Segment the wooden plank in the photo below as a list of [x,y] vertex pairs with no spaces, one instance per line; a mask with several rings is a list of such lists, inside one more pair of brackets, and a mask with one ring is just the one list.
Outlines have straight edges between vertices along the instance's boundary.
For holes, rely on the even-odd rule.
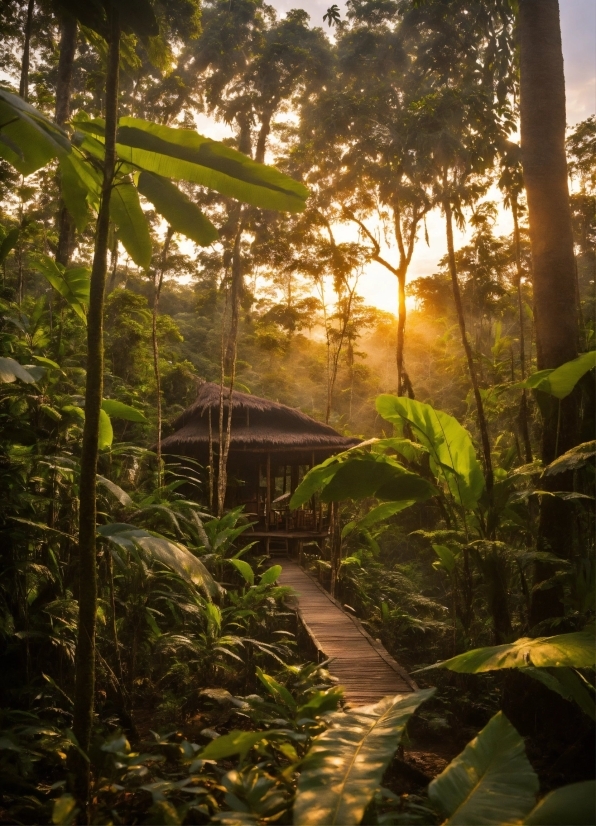
[[283,560],[279,583],[290,586],[298,593],[292,605],[321,656],[331,659],[329,666],[330,673],[337,678],[344,689],[346,698],[352,704],[362,704],[374,702],[389,694],[410,692],[417,689],[416,684],[381,644],[369,635],[358,620],[344,611],[339,602],[331,597],[319,584],[296,563],[290,560]]

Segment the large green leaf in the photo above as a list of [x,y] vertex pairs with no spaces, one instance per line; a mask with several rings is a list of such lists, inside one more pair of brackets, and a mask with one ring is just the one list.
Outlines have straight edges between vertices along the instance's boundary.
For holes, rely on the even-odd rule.
[[530,666],[521,669],[522,673],[536,680],[568,701],[576,703],[586,715],[596,721],[596,708],[593,688],[581,674],[572,668],[565,667],[549,669]]
[[581,355],[577,358],[554,369],[543,370],[528,377],[523,386],[548,393],[559,399],[563,399],[571,393],[578,382],[588,371],[596,367],[596,351],[591,351]]
[[416,437],[429,450],[432,469],[436,476],[443,477],[456,501],[468,508],[475,507],[484,490],[485,484],[482,468],[478,460],[470,435],[455,418],[429,405],[406,398],[385,394],[378,397],[376,401],[377,410],[383,418],[401,428],[405,421],[410,425]]
[[101,451],[112,446],[114,436],[111,421],[109,416],[104,409],[100,409],[99,418],[98,446]]
[[[257,163],[245,155],[218,142],[201,136],[193,130],[169,127],[126,116],[119,121],[117,150],[120,158],[135,167],[169,179],[190,181],[214,189],[222,194],[262,208],[298,212],[304,209],[308,191],[306,187],[273,167]],[[98,140],[103,140],[104,121],[100,119],[76,122],[79,129]],[[89,149],[85,141],[78,138],[81,147]]]
[[549,793],[540,801],[523,821],[524,826],[578,826],[592,826],[596,821],[596,782],[591,780],[565,786]]
[[[214,189],[222,194],[262,208],[294,212],[303,211],[308,192],[306,187],[273,167],[257,163],[247,156],[220,143],[201,136],[193,130],[169,127],[134,118],[121,118],[119,125],[117,149],[120,160],[124,162],[123,172],[130,172],[133,167],[168,179],[189,181]],[[76,118],[77,131],[73,139],[79,148],[101,159],[103,155],[104,120]]]
[[298,782],[294,813],[294,826],[330,826],[337,823],[346,826],[360,823],[365,809],[380,783],[383,775],[398,746],[407,721],[421,703],[433,695],[434,689],[388,697],[373,705],[358,707],[347,712],[339,712],[329,716],[329,728],[315,739],[304,763]]
[[219,235],[217,230],[196,205],[182,192],[166,178],[145,171],[140,174],[137,184],[139,192],[153,204],[156,210],[176,232],[180,232],[201,246],[207,246],[217,240]]
[[70,141],[63,129],[21,98],[0,86],[0,156],[4,158],[22,174],[26,176],[47,165],[50,161],[71,151]]
[[290,502],[290,508],[298,507],[310,498],[318,490],[323,502],[343,501],[347,499],[362,500],[373,496],[382,500],[402,503],[404,508],[418,501],[424,501],[434,496],[437,492],[433,485],[418,475],[409,471],[394,459],[381,453],[366,453],[359,450],[346,452],[311,470],[304,478],[296,490]]
[[146,422],[147,420],[144,414],[140,411],[128,405],[116,400],[110,399],[104,399],[102,403],[102,408],[110,417],[122,419],[135,422]]
[[596,659],[595,639],[593,631],[582,631],[548,637],[533,638],[521,638],[512,643],[475,649],[421,670],[440,667],[461,673],[479,673],[506,668],[524,668],[528,666],[557,668],[562,667],[588,668],[594,666]]
[[394,515],[415,504],[415,500],[404,500],[399,502],[385,502],[371,509],[362,519],[348,523],[342,530],[342,538],[347,536],[355,530],[364,530],[379,522],[385,521]]
[[82,232],[88,224],[90,215],[88,206],[98,209],[101,195],[101,181],[99,173],[91,164],[86,162],[76,149],[60,158],[60,172],[61,194],[67,208],[74,220],[77,231]]
[[282,565],[273,565],[267,569],[263,575],[261,576],[259,584],[262,585],[271,585],[275,583],[279,577],[282,572]]
[[199,755],[199,759],[205,759],[218,760],[237,755],[244,758],[250,749],[260,741],[271,738],[275,738],[280,732],[275,730],[254,732],[234,730],[213,740]]
[[250,564],[245,561],[240,559],[236,559],[232,558],[227,561],[234,566],[244,579],[250,586],[254,585],[254,572]]
[[272,167],[257,163],[245,155],[220,143],[201,136],[193,130],[169,127],[130,117],[120,118],[117,140],[117,152],[124,160],[140,168],[171,179],[192,181],[206,186],[223,194],[262,208],[294,212],[299,212],[304,209],[308,191],[305,186]]
[[90,270],[85,267],[78,267],[67,269],[45,254],[38,254],[31,257],[31,262],[34,269],[42,274],[58,293],[64,297],[69,305],[78,316],[86,323],[86,314],[89,302],[90,282]]
[[505,716],[500,711],[429,786],[429,798],[448,816],[444,826],[501,826],[521,821],[534,805],[539,785],[538,778],[526,757],[523,740]]
[[31,373],[16,361],[9,357],[0,357],[0,382],[5,383],[11,383],[18,379],[26,383],[33,383],[37,380]]
[[117,226],[119,239],[136,265],[144,269],[148,269],[151,262],[152,248],[147,219],[140,205],[138,193],[134,185],[129,181],[119,178],[112,190],[110,201],[110,216]]
[[216,596],[221,593],[221,589],[202,562],[181,544],[143,529],[122,523],[117,523],[98,527],[98,533],[105,539],[129,551],[134,547],[139,548],[148,556],[154,558],[177,573],[182,578],[201,588],[211,596]]
[[297,509],[307,502],[330,481],[336,471],[334,464],[338,461],[342,461],[345,454],[338,454],[313,468],[307,473],[296,489],[291,498],[289,506],[292,509]]
[[285,705],[294,713],[297,708],[297,704],[288,689],[273,678],[265,673],[257,665],[256,674],[258,678],[278,704]]

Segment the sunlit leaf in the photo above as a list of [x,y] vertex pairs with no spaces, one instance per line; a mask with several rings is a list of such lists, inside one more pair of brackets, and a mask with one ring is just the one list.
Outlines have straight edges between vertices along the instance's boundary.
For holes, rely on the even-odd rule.
[[269,585],[275,583],[279,577],[282,571],[282,565],[273,565],[261,576],[259,584],[262,585]]
[[468,508],[475,507],[485,488],[485,483],[482,468],[477,458],[475,449],[469,434],[455,418],[427,404],[406,398],[386,394],[378,397],[376,403],[377,410],[383,418],[401,428],[405,421],[409,424],[418,440],[429,450],[431,463],[435,474],[443,477],[456,501]]
[[402,503],[394,512],[419,501],[423,501],[435,495],[437,491],[427,480],[409,471],[394,459],[381,453],[366,453],[359,450],[353,450],[340,455],[311,470],[304,478],[294,493],[290,502],[290,507],[295,508],[307,501],[316,491],[320,492],[321,500],[325,502],[340,501],[348,499],[359,500],[371,497]]
[[31,262],[34,269],[42,274],[57,292],[64,297],[68,304],[79,317],[86,323],[86,313],[89,303],[90,281],[90,270],[85,267],[78,267],[66,269],[48,256],[40,253],[31,257]]
[[125,523],[114,523],[98,527],[98,533],[107,540],[125,549],[129,549],[134,546],[142,550],[149,558],[154,558],[177,573],[182,578],[201,588],[211,596],[218,596],[222,591],[202,562],[186,548],[181,544],[143,529],[134,527]]
[[583,354],[571,361],[567,362],[555,369],[544,370],[534,374],[527,379],[525,383],[526,387],[548,393],[559,399],[565,398],[571,393],[578,382],[588,371],[596,367],[596,350]]
[[461,673],[479,673],[506,668],[524,668],[528,666],[543,667],[564,667],[587,668],[594,666],[596,662],[596,649],[593,631],[582,631],[548,637],[533,638],[521,638],[512,643],[476,649],[469,651],[425,669],[440,667]]
[[249,563],[243,560],[239,559],[234,559],[232,558],[227,561],[234,566],[244,579],[250,586],[254,585],[254,573],[252,568]]
[[208,246],[218,239],[219,235],[217,230],[196,205],[182,192],[166,178],[147,172],[142,172],[138,178],[138,191],[153,204],[157,212],[166,220],[173,230],[184,235],[202,246]]
[[148,269],[151,262],[152,249],[148,223],[140,204],[138,193],[134,185],[130,182],[120,178],[113,187],[110,202],[110,216],[118,229],[118,237],[129,255],[136,265],[144,269]]
[[452,550],[446,546],[437,544],[433,544],[432,547],[439,559],[442,566],[450,573],[454,570],[456,563],[456,557]]
[[328,719],[330,727],[315,739],[304,763],[298,782],[294,813],[294,826],[329,826],[336,824],[351,826],[360,823],[366,807],[380,784],[384,773],[398,746],[407,722],[419,705],[434,693],[434,689],[388,697],[373,705],[363,706],[331,715]]
[[142,412],[128,405],[113,399],[104,399],[102,402],[102,409],[111,417],[136,422],[146,422],[147,420]]
[[256,671],[257,676],[260,681],[275,700],[277,702],[285,706],[294,712],[297,707],[296,702],[290,693],[287,688],[265,673],[257,666]]
[[501,826],[518,822],[527,815],[534,805],[539,786],[538,778],[525,754],[524,741],[502,712],[499,712],[429,786],[429,798],[448,816],[444,826]]
[[102,409],[99,410],[99,422],[98,445],[99,449],[104,450],[112,446],[114,436],[111,421],[109,415]]
[[190,181],[201,184],[226,195],[262,208],[298,212],[303,211],[308,192],[306,187],[270,166],[257,163],[245,155],[218,142],[202,137],[193,130],[163,126],[136,118],[126,117],[120,119],[117,140],[117,152],[123,159],[141,168],[167,178]]
[[0,86],[0,151],[0,156],[4,158],[22,174],[26,176],[38,170],[55,158],[71,151],[70,142],[64,130],[20,97]]
[[70,793],[65,793],[55,800],[52,811],[52,823],[56,826],[69,826],[74,823],[79,810],[78,810],[75,799]]
[[278,734],[276,730],[266,731],[241,731],[235,730],[227,734],[221,736],[214,740],[198,755],[200,759],[205,759],[218,760],[237,755],[243,759],[253,746],[262,741]]

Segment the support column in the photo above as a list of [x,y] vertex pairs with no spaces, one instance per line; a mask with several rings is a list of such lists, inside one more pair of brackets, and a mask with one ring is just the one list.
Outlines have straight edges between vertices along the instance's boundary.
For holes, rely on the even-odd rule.
[[271,460],[270,453],[267,453],[266,468],[266,527],[268,531],[271,524]]

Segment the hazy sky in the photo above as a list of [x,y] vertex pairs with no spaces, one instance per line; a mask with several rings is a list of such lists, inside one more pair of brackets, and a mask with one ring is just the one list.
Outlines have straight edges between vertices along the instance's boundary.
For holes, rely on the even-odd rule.
[[[567,96],[567,123],[572,126],[596,112],[596,0],[559,0],[560,9]],[[446,253],[445,233],[442,217],[436,212],[429,215],[427,221],[430,246],[421,238],[416,247],[409,273],[409,280],[435,272],[438,262]],[[379,265],[370,264],[359,281],[359,291],[368,302],[393,313],[396,311],[396,279]],[[344,3],[339,0],[268,0],[282,14],[292,8],[305,8],[311,16],[311,26],[323,25],[323,17],[328,7],[336,1],[343,13]],[[226,128],[203,116],[197,119],[198,130],[211,137],[221,139],[227,132]],[[504,234],[512,231],[509,214],[501,211],[496,226],[496,231]],[[347,227],[338,234],[342,240],[355,240],[355,233]],[[465,241],[465,234],[456,232],[456,245],[461,246]]]

